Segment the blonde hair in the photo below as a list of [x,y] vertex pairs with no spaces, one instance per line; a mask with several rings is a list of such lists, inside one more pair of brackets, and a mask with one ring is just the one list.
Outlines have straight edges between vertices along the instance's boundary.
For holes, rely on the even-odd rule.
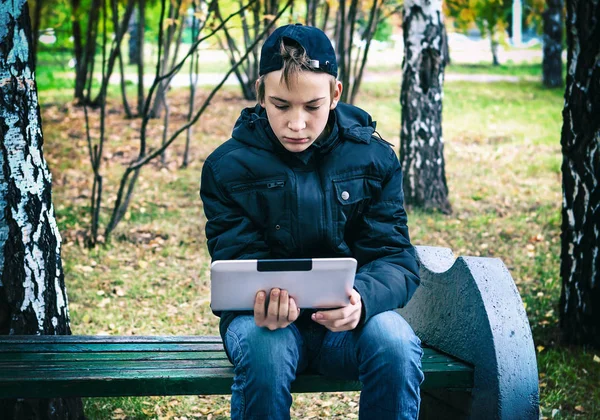
[[[310,67],[310,58],[303,47],[296,43],[286,43],[282,39],[280,46],[280,51],[283,61],[282,74],[281,72],[280,83],[285,83],[286,87],[290,89],[299,76],[302,71],[309,71],[318,72]],[[257,93],[257,99],[259,103],[264,102],[265,96],[265,92],[264,79],[266,75],[261,75],[258,80]],[[332,102],[336,87],[336,78],[331,75],[330,84],[330,96]]]

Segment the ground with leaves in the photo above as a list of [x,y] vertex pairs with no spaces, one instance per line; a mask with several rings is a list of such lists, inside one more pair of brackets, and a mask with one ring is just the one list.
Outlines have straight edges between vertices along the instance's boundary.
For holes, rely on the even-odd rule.
[[[444,125],[446,167],[453,213],[449,216],[408,209],[410,233],[415,244],[450,247],[457,255],[500,257],[508,267],[520,291],[529,316],[538,354],[542,415],[548,418],[600,418],[600,350],[560,347],[558,329],[561,174],[560,140],[562,92],[544,90],[539,82],[523,81],[516,83],[471,84],[467,82],[449,82],[445,84]],[[222,91],[193,130],[191,166],[180,170],[184,138],[179,139],[167,153],[165,166],[156,161],[143,169],[128,213],[109,241],[89,251],[84,245],[90,218],[91,173],[82,110],[41,85],[41,96],[46,158],[53,174],[53,199],[63,240],[63,257],[74,334],[106,334],[121,335],[218,334],[218,320],[209,309],[209,262],[204,233],[205,220],[198,192],[202,162],[217,145],[227,139],[241,107],[253,104],[240,100],[235,86]],[[163,419],[188,418],[220,419],[229,417],[228,397],[193,397],[86,399],[86,413],[91,419],[159,418]],[[107,140],[101,171],[104,177],[105,191],[101,214],[101,227],[107,223],[123,168],[137,155],[140,120],[125,120],[116,94],[108,105]],[[399,145],[399,82],[365,84],[359,105],[375,115],[380,133],[391,142]],[[357,418],[359,393],[294,394],[293,418]],[[183,123],[188,95],[184,90],[171,96],[171,129]],[[149,127],[150,148],[160,146],[162,121],[154,120]],[[98,136],[98,111],[91,111],[92,136]]]

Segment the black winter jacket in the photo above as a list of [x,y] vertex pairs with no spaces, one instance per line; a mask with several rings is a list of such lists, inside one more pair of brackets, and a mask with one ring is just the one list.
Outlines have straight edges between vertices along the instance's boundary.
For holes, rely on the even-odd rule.
[[[244,108],[233,130],[232,138],[217,148],[206,160],[203,167],[200,192],[207,220],[206,231],[208,247],[212,260],[241,259],[354,257],[358,262],[355,286],[363,301],[363,322],[381,312],[402,307],[408,302],[420,282],[418,266],[409,237],[406,214],[403,205],[402,176],[398,158],[389,144],[374,135],[376,124],[366,112],[354,106],[340,103],[330,115],[330,135],[323,141],[316,142],[304,152],[292,153],[283,148],[270,128],[264,107]],[[223,337],[236,312],[215,313],[221,316],[220,331]]]

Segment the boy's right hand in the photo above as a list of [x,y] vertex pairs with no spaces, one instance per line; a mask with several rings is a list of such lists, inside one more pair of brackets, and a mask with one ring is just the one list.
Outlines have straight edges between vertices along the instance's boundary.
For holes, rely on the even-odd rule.
[[260,327],[265,327],[270,330],[274,330],[286,327],[295,321],[299,316],[300,310],[296,305],[294,299],[289,296],[286,290],[281,290],[277,288],[273,288],[270,292],[270,296],[268,305],[266,305],[266,293],[260,290],[255,297],[254,312],[254,317],[256,325]]

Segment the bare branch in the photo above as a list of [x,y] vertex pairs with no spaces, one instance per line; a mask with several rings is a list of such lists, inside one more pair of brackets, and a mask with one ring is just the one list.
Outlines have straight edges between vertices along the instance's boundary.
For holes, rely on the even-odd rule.
[[213,89],[192,121],[178,129],[162,147],[149,154],[142,159],[131,164],[128,169],[131,170],[137,169],[146,164],[157,156],[175,140],[181,132],[185,131],[188,127],[196,122],[205,110],[216,93],[220,89],[227,79],[248,56],[269,30],[290,5],[294,0],[288,0],[285,6],[271,22],[265,27],[263,31],[249,47],[244,55],[226,74],[218,85]]

